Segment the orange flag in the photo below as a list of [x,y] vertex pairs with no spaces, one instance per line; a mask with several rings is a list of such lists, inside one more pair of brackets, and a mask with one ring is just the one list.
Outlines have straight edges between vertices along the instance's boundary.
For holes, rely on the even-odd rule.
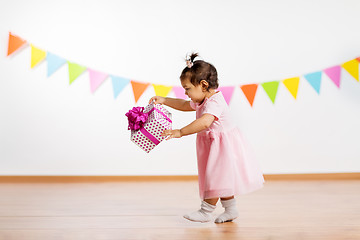
[[258,84],[246,84],[248,85],[244,85],[240,86],[240,87],[244,93],[251,106],[253,105],[253,103],[255,96],[257,90]]
[[148,83],[143,83],[131,80],[131,83],[133,90],[135,101],[136,104],[137,102],[141,96],[150,84]]
[[9,31],[9,36],[8,51],[7,56],[11,55],[14,52],[26,43],[26,40],[21,39],[21,38],[14,35],[12,35]]

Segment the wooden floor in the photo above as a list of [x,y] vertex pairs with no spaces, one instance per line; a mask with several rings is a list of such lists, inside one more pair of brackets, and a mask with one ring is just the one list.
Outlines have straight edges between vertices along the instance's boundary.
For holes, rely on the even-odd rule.
[[[233,222],[222,224],[190,222],[183,218],[183,214],[198,209],[200,202],[198,196],[196,181],[110,182],[84,183],[0,183],[0,240],[31,240],[72,239],[78,240],[107,239],[167,239],[171,240],[182,239],[262,239],[271,240],[284,239],[288,240],[309,239],[360,239],[360,180],[306,181],[274,181],[266,181],[264,188],[256,192],[237,198],[240,217]],[[219,202],[215,214],[222,212]]]

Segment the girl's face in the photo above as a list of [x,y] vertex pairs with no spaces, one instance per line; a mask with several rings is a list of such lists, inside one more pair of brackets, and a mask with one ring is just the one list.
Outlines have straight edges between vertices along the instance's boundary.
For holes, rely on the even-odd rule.
[[183,89],[184,87],[185,93],[186,95],[191,98],[192,101],[198,103],[202,103],[206,96],[206,91],[203,87],[202,84],[200,84],[196,86],[193,85],[187,77],[186,79],[182,80],[181,82]]

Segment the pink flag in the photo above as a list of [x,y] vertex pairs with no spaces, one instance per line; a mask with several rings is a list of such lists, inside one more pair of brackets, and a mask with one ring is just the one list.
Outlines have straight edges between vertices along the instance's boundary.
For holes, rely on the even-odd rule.
[[228,105],[229,105],[231,98],[232,97],[235,86],[227,86],[225,87],[219,87],[218,90],[221,91],[224,96],[225,99]]
[[106,73],[99,72],[88,68],[90,81],[91,92],[94,93],[95,91],[108,76]]
[[185,95],[185,91],[182,87],[176,86],[175,85],[172,89],[175,94],[175,96],[178,98],[185,99],[189,98]]
[[341,70],[341,66],[337,65],[339,66],[334,66],[323,70],[327,75],[335,84],[339,89],[340,85],[340,80]]

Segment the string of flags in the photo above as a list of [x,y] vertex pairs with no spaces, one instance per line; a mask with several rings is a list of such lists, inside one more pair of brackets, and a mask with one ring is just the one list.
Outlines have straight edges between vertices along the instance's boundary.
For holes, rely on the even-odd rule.
[[[70,85],[82,74],[86,71],[89,73],[90,87],[91,92],[94,93],[106,79],[110,78],[112,82],[113,92],[115,99],[128,84],[131,84],[133,92],[134,99],[136,103],[145,91],[151,85],[154,89],[156,95],[166,97],[172,90],[177,98],[187,99],[182,86],[173,86],[154,84],[147,82],[143,82],[130,79],[109,74],[95,70],[77,63],[72,62],[50,52],[41,49],[21,38],[9,32],[8,52],[7,57],[29,45],[31,46],[31,68],[33,68],[41,62],[46,60],[47,64],[47,77],[51,76],[61,67],[65,64],[68,64],[69,80]],[[326,74],[335,85],[340,89],[341,75],[341,68],[345,69],[355,80],[359,82],[359,69],[360,57],[359,57],[338,65],[332,66],[322,70],[302,75],[315,91],[320,94],[322,75]],[[239,86],[252,108],[259,84],[264,90],[271,101],[274,105],[280,81],[296,100],[300,80],[299,76],[276,81],[270,81],[259,83],[243,84]],[[226,86],[218,88],[223,94],[227,103],[229,104],[234,90],[236,86]]]

